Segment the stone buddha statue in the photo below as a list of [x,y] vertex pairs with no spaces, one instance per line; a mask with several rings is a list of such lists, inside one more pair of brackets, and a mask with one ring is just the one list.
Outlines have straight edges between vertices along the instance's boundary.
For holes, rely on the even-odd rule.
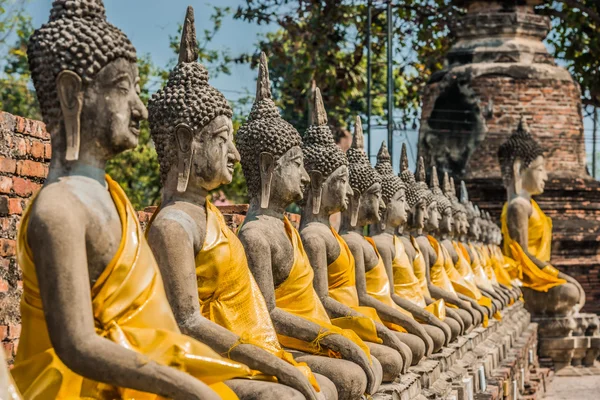
[[377,163],[375,168],[382,178],[382,199],[385,205],[380,222],[371,226],[372,237],[383,260],[390,283],[393,289],[392,296],[395,303],[411,313],[416,320],[422,323],[424,328],[436,343],[441,338],[439,331],[443,332],[444,340],[434,345],[437,350],[455,338],[460,332],[458,325],[454,335],[448,324],[442,321],[446,319],[445,303],[441,300],[436,302],[425,296],[419,280],[414,273],[413,266],[408,256],[402,239],[396,233],[403,230],[407,220],[405,185],[401,178],[394,173],[387,147],[383,141],[377,157]]
[[501,219],[504,239],[504,253],[516,260],[523,277],[523,292],[526,308],[533,314],[547,316],[568,316],[582,308],[585,302],[585,294],[579,283],[573,278],[559,271],[550,264],[552,233],[552,222],[544,213],[532,197],[543,193],[547,175],[544,163],[543,149],[528,130],[525,122],[522,118],[517,129],[499,149],[498,156],[501,167],[504,185],[507,191],[507,202],[504,206]]
[[106,163],[117,154],[138,145],[139,123],[148,116],[139,95],[140,91],[135,49],[125,35],[107,21],[102,0],[55,0],[52,5],[49,22],[34,32],[29,42],[28,55],[32,77],[44,119],[52,138],[52,157],[47,180],[23,214],[17,240],[17,260],[23,272],[23,295],[21,305],[22,332],[13,372],[14,380],[25,399],[69,398],[118,399],[142,398],[149,399],[169,398],[236,399],[236,395],[221,382],[251,374],[248,366],[223,358],[203,343],[181,334],[168,302],[159,269],[141,230],[135,210],[118,184],[105,174]]
[[497,292],[492,281],[488,275],[485,261],[479,247],[481,235],[481,227],[478,209],[469,200],[468,193],[464,181],[461,181],[460,190],[460,202],[464,207],[469,227],[466,234],[462,238],[465,250],[479,290],[487,297],[491,298],[495,308],[494,316],[499,319],[501,314],[497,314],[504,306],[505,300],[501,294]]
[[[249,269],[243,247],[236,235],[227,226],[221,213],[207,198],[209,191],[231,182],[233,167],[239,160],[239,155],[233,143],[232,111],[225,97],[208,83],[208,71],[198,60],[193,9],[189,6],[184,24],[178,64],[170,74],[166,85],[153,96],[149,103],[149,121],[160,164],[163,187],[161,206],[154,214],[147,228],[148,241],[161,270],[168,298],[179,326],[183,332],[233,360],[244,363],[261,375],[261,380],[232,380],[225,383],[241,398],[280,399],[285,398],[316,399],[315,389],[320,389],[308,366],[297,363],[280,345],[264,299]],[[328,382],[330,391],[336,391],[332,383]]]
[[454,225],[460,222],[454,220],[452,204],[440,187],[438,176],[437,169],[434,165],[432,168],[430,188],[434,200],[437,205],[437,211],[440,216],[440,221],[436,230],[433,235],[441,246],[441,250],[444,258],[444,268],[448,277],[451,282],[456,294],[461,300],[470,302],[472,308],[476,309],[479,313],[473,313],[474,323],[476,326],[483,322],[485,311],[477,301],[477,299],[481,298],[481,294],[474,283],[465,278],[458,270],[456,266],[457,256],[450,238],[454,231]]
[[291,349],[297,361],[307,363],[314,372],[322,374],[332,380],[336,387],[340,399],[357,399],[366,391],[369,395],[375,392],[381,380],[381,366],[375,358],[371,359],[369,349],[353,331],[337,327],[332,324],[328,314],[313,286],[314,273],[298,232],[284,214],[286,207],[302,199],[305,187],[309,184],[309,177],[304,167],[301,138],[295,128],[282,119],[271,95],[266,55],[262,53],[260,60],[256,99],[247,121],[241,126],[236,136],[236,141],[251,200],[248,214],[238,234],[246,253],[249,267],[264,298],[280,342],[286,348]]
[[[443,331],[437,329],[438,339],[435,344],[423,326],[416,321],[411,313],[405,310],[393,300],[389,278],[382,258],[373,239],[363,236],[364,228],[370,224],[379,223],[380,219],[380,208],[384,207],[381,197],[381,178],[371,165],[364,151],[364,141],[360,118],[357,117],[352,145],[348,152],[350,186],[353,191],[352,207],[342,214],[340,233],[347,244],[355,260],[356,276],[356,284],[359,300],[361,305],[375,308],[379,317],[387,327],[394,331],[401,340],[410,347],[413,355],[411,365],[416,365],[424,356],[430,354],[444,343],[445,339]],[[353,219],[353,207],[358,207],[355,225]]]
[[8,369],[5,357],[4,351],[0,351],[0,399],[7,400],[21,400],[23,399]]
[[408,168],[408,159],[405,145],[403,145],[401,156],[401,169],[400,176],[406,186],[406,194],[409,213],[406,227],[402,233],[407,254],[412,261],[415,273],[421,281],[423,286],[427,291],[427,296],[436,300],[443,299],[446,303],[459,308],[452,308],[448,307],[446,311],[449,318],[446,322],[451,324],[453,318],[460,326],[459,334],[464,333],[473,326],[473,317],[470,312],[470,304],[460,299],[457,295],[445,270],[445,255],[439,243],[430,235],[425,235],[425,229],[435,232],[439,225],[440,216],[437,210],[437,205],[425,182],[423,161],[419,161],[420,165],[417,170],[420,180],[416,180],[414,175]]
[[348,160],[341,148],[336,145],[331,131],[327,123],[327,117],[321,96],[320,90],[316,87],[312,101],[312,119],[308,128],[303,137],[304,164],[310,177],[310,183],[302,201],[301,236],[304,248],[314,272],[313,285],[324,307],[335,325],[353,330],[369,347],[371,354],[383,365],[383,382],[391,382],[408,369],[409,364],[402,361],[411,359],[410,349],[399,340],[380,320],[374,308],[361,306],[357,292],[354,259],[346,243],[331,225],[329,219],[332,214],[347,210],[352,193],[349,184]]

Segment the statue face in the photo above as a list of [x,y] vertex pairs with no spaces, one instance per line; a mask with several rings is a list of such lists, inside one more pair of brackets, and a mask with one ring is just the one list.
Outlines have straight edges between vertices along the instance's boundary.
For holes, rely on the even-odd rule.
[[349,197],[353,194],[349,185],[349,171],[347,166],[343,165],[337,169],[329,176],[327,178],[323,184],[322,191],[321,207],[327,210],[329,213],[342,212],[347,210],[349,205]]
[[429,232],[433,232],[439,229],[440,220],[441,218],[440,214],[437,209],[437,202],[433,201],[428,207],[427,205],[426,227]]
[[388,224],[393,227],[397,227],[403,225],[407,222],[407,217],[408,213],[404,189],[400,189],[393,197],[386,206],[387,225]]
[[439,225],[439,230],[443,233],[448,233],[452,232],[454,222],[452,214],[452,209],[450,208],[446,208],[443,213],[442,212],[441,219]]
[[414,224],[413,228],[417,229],[421,229],[425,228],[425,223],[427,216],[427,208],[426,203],[424,199],[418,201],[416,205],[409,211],[412,215],[413,224]]
[[466,213],[462,212],[460,212],[457,217],[457,229],[456,229],[459,235],[464,235],[468,234],[470,226]]
[[479,239],[481,235],[481,231],[480,222],[478,218],[473,218],[473,220],[469,223],[470,227],[469,233],[474,240],[478,240]]
[[99,156],[109,158],[119,153],[137,146],[140,132],[140,122],[147,118],[147,111],[139,96],[140,91],[137,65],[121,58],[110,63],[100,70],[93,82],[85,86],[83,95],[84,99],[80,118],[81,146],[82,152],[100,152]]
[[522,188],[526,191],[532,195],[537,195],[543,193],[545,187],[545,183],[548,179],[547,172],[545,168],[545,160],[543,156],[538,156],[529,166],[529,167],[522,171]]
[[192,146],[194,153],[193,166],[195,174],[190,177],[190,184],[196,179],[200,186],[206,190],[212,190],[220,186],[231,182],[235,163],[239,162],[240,158],[239,154],[233,143],[233,128],[231,119],[225,116],[218,116],[213,120],[198,134],[194,135]]
[[380,215],[379,211],[382,203],[381,199],[382,189],[380,183],[375,183],[364,192],[361,194],[358,220],[360,226],[378,222],[380,221]]
[[307,172],[304,167],[302,149],[298,146],[294,146],[278,159],[275,164],[271,182],[271,200],[276,198],[284,204],[288,205],[293,203],[302,199],[305,187],[309,184],[310,180]]

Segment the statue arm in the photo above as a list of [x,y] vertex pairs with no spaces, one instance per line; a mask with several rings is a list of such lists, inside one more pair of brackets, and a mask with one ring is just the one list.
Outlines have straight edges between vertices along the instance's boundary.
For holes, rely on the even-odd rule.
[[156,220],[149,232],[148,240],[160,268],[169,302],[182,332],[207,345],[220,354],[227,354],[230,359],[246,364],[252,369],[260,371],[265,374],[276,376],[280,382],[299,390],[308,398],[312,400],[316,399],[316,395],[309,382],[298,370],[288,363],[259,347],[251,344],[238,344],[240,337],[234,333],[202,316],[199,303],[195,258],[195,248],[199,247],[198,243],[204,243],[205,231],[201,232],[196,241],[189,227],[185,227],[178,221],[164,218]]
[[365,274],[364,255],[362,246],[352,241],[347,241],[349,247],[355,258],[355,264],[356,284],[360,305],[374,308],[382,320],[385,320],[403,327],[409,333],[416,335],[424,341],[426,348],[426,352],[429,356],[433,350],[433,341],[419,323],[413,319],[390,306],[383,303],[368,294],[367,290]]
[[359,317],[363,315],[342,304],[329,296],[327,249],[325,239],[316,235],[302,235],[302,241],[314,273],[313,285],[330,318],[336,318],[350,316]]
[[71,201],[63,191],[54,194],[54,198],[60,198],[61,202],[45,201],[42,193],[36,202],[29,225],[28,240],[32,247],[42,302],[46,311],[45,317],[51,342],[60,360],[75,373],[92,380],[115,386],[126,387],[170,398],[202,398],[219,400],[219,396],[203,383],[189,375],[176,369],[158,364],[143,354],[132,351],[96,334],[92,304],[86,245],[85,213],[77,201]]
[[538,259],[529,252],[528,245],[528,223],[531,212],[531,204],[522,199],[518,198],[512,202],[508,208],[507,218],[508,224],[507,222],[510,237],[519,244],[527,257],[537,266],[541,269],[550,264]]
[[[263,233],[259,231],[253,232],[247,224],[240,232],[239,238],[245,249],[249,267],[264,297],[277,333],[311,343],[322,333],[322,328],[317,324],[292,314],[281,309],[276,306],[273,277],[272,275],[273,259],[270,243]],[[377,384],[374,373],[367,357],[359,346],[339,334],[331,334],[322,338],[320,344],[324,347],[340,353],[343,358],[354,362],[361,367],[367,376],[370,391],[374,391]]]
[[437,327],[441,329],[445,334],[448,342],[451,334],[449,328],[440,320],[431,313],[420,307],[412,302],[397,295],[394,292],[393,261],[395,254],[395,249],[392,247],[383,245],[376,242],[378,245],[378,250],[383,260],[390,283],[392,300],[398,305],[412,314],[418,320]]

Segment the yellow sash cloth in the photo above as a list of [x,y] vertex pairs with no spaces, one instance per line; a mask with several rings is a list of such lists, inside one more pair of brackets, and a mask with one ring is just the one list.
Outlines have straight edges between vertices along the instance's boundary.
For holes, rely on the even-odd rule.
[[292,244],[294,252],[294,263],[290,271],[288,278],[275,289],[276,306],[281,309],[294,315],[310,321],[318,325],[323,329],[315,340],[309,343],[295,338],[278,334],[279,342],[286,347],[313,354],[328,356],[334,358],[341,358],[340,354],[331,350],[321,348],[320,341],[326,336],[332,334],[340,334],[358,345],[370,359],[370,352],[368,347],[354,331],[336,326],[332,323],[313,286],[314,273],[302,244],[300,235],[287,218],[283,218],[286,232]]
[[491,292],[495,292],[495,291],[483,265],[482,256],[473,243],[469,242],[467,245],[471,253],[471,267],[473,271],[477,285],[482,288]]
[[435,263],[430,268],[430,278],[432,284],[450,293],[456,294],[456,291],[448,274],[446,268],[447,264],[446,255],[443,248],[436,239],[431,236],[427,237],[431,245],[437,256]]
[[462,245],[455,241],[452,241],[453,247],[458,257],[457,261],[454,266],[455,269],[462,278],[462,285],[454,287],[458,292],[471,298],[477,300],[481,299],[483,297],[481,292],[477,286],[475,276],[470,266],[470,263],[468,258],[468,254]]
[[[239,239],[227,225],[220,211],[210,201],[206,200],[206,235],[202,248],[195,257],[199,301],[202,315],[206,318],[241,337],[236,344],[252,344],[265,350],[298,368],[311,383],[314,388],[319,391],[318,383],[307,364],[296,362],[291,354],[282,349],[268,311],[264,298],[249,269],[244,249]],[[261,374],[257,370],[253,378],[262,380],[277,381],[275,377]],[[146,229],[147,233],[159,210],[157,208]]]
[[[504,254],[512,257],[519,266],[519,270],[522,275],[523,286],[537,291],[546,292],[551,288],[566,283],[566,280],[558,278],[559,271],[549,265],[541,269],[530,260],[518,243],[511,238],[508,229],[507,221],[508,203],[504,204],[501,219],[504,242]],[[541,261],[546,262],[550,261],[552,233],[552,220],[545,215],[536,202],[532,198],[532,213],[528,221],[528,252]]]
[[395,256],[392,261],[394,289],[394,293],[399,296],[412,302],[422,308],[426,307],[426,302],[422,292],[421,283],[414,273],[413,268],[401,240],[395,236],[393,238],[393,242],[395,250]]
[[503,256],[501,251],[499,247],[488,243],[487,248],[490,255],[493,267],[498,283],[512,288],[512,281],[511,277],[509,273],[509,269],[513,267],[507,259]]
[[[250,369],[244,365],[223,358],[207,346],[180,333],[167,299],[158,267],[139,225],[136,213],[123,191],[110,177],[106,176],[109,191],[121,220],[122,236],[118,251],[92,288],[92,304],[97,334],[126,348],[143,354],[153,361],[184,371],[209,385],[224,399],[237,399],[234,393],[223,384],[224,380],[250,375]],[[39,290],[35,267],[27,239],[28,220],[33,199],[23,216],[18,235],[17,254],[19,264],[23,271],[24,292],[21,303],[22,323],[22,333],[13,373],[14,379],[26,399],[119,399],[154,400],[162,397],[129,389],[114,387],[87,379],[74,373],[63,364],[56,354],[50,341]]]
[[356,285],[355,260],[346,242],[336,231],[333,227],[330,227],[332,233],[339,245],[340,253],[337,259],[328,266],[328,292],[330,297],[337,301],[366,316],[367,318],[348,317],[336,318],[332,320],[332,324],[345,329],[351,329],[363,340],[380,344],[384,341],[378,337],[375,322],[382,323],[375,309],[371,307],[360,306]]
[[413,271],[415,275],[420,282],[421,292],[425,297],[432,298],[428,286],[427,267],[419,245],[415,238],[411,236],[410,239],[412,245],[415,251],[415,257],[413,261]]
[[[405,310],[394,302],[391,296],[390,280],[387,274],[383,260],[378,251],[375,243],[370,237],[364,237],[374,249],[378,257],[378,262],[376,266],[370,270],[365,272],[367,291],[368,295],[406,315],[412,319],[413,318],[412,314]],[[384,320],[384,324],[391,329],[400,332],[407,332],[404,328],[394,323]]]

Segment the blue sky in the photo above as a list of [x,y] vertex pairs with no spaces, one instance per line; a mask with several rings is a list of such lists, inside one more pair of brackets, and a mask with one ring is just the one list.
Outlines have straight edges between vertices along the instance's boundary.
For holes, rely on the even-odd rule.
[[[212,25],[209,19],[214,6],[229,6],[234,10],[245,0],[104,0],[109,21],[124,31],[133,43],[139,54],[150,54],[154,63],[162,67],[166,66],[174,56],[169,46],[169,36],[177,33],[178,25],[182,23],[187,5],[192,5],[195,10],[196,24],[197,30],[210,29]],[[272,26],[258,26],[228,17],[223,22],[222,29],[218,32],[211,45],[212,48],[228,49],[232,55],[257,51],[256,46],[259,36],[276,28]],[[233,65],[231,75],[211,76],[211,84],[222,91],[230,101],[240,97],[239,91],[254,93],[256,73],[246,65]],[[16,0],[14,2],[27,1],[26,9],[33,19],[34,26],[37,27],[47,21],[52,0]],[[375,154],[387,132],[383,129],[373,133],[372,146]],[[592,121],[588,118],[585,122],[587,153],[591,153],[591,135]],[[416,134],[408,133],[411,147],[416,148]],[[402,139],[396,138],[394,145],[395,149],[400,149]],[[399,162],[394,160],[395,165]]]

